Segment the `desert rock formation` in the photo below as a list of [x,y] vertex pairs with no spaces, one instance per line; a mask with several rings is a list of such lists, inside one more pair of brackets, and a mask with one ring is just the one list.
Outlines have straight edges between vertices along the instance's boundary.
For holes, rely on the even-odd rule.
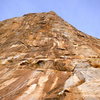
[[100,100],[100,39],[95,38],[91,36],[85,34],[66,22],[55,13],[51,11],[50,12],[44,13],[33,13],[27,14],[23,16],[5,20],[0,22],[0,100]]

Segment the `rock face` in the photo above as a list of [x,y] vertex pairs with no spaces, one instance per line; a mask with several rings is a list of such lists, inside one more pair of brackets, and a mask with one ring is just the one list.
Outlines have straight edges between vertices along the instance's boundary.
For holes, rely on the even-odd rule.
[[52,12],[44,13],[35,13],[27,14],[21,17],[9,19],[4,21],[0,22],[0,100],[100,100],[100,39],[97,39],[91,36],[87,35],[73,27],[73,26],[69,24],[62,19],[53,12],[51,11]]

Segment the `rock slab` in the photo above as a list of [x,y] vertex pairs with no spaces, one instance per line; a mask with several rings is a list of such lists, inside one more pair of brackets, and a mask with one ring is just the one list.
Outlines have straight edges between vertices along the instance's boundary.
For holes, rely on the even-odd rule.
[[100,39],[95,38],[84,33],[78,30],[67,22],[66,22],[61,18],[55,13],[55,12],[52,11],[45,13],[33,13],[27,14],[21,17],[17,17],[10,19],[5,20],[0,22],[0,100],[100,100]]

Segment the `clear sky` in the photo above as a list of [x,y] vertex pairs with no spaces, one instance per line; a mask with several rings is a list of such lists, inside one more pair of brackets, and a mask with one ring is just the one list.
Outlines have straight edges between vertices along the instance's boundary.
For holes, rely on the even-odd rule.
[[100,0],[0,0],[0,21],[10,18],[25,15],[23,14],[38,12],[43,12],[54,11],[66,21],[73,25],[74,26],[78,29],[82,31],[95,37],[100,38]]

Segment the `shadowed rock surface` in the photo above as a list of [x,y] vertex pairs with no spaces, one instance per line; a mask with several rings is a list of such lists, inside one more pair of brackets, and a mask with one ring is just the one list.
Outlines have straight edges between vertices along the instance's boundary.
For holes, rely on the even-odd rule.
[[0,22],[0,100],[100,100],[100,39],[97,39],[91,36],[87,35],[73,27],[73,26],[66,22],[62,19],[55,13],[51,11],[52,12],[42,13],[33,13],[27,14],[21,17],[9,19]]

